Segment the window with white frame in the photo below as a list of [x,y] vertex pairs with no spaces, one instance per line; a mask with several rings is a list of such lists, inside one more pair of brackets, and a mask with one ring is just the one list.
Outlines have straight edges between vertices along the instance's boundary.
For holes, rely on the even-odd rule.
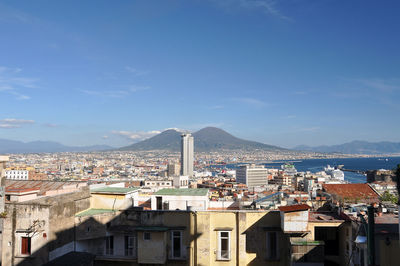
[[217,260],[230,260],[230,231],[219,231],[217,232],[218,236],[218,243]]
[[134,257],[136,257],[137,253],[137,240],[136,235],[126,235],[125,238],[125,256]]
[[268,231],[270,232],[266,232],[266,240],[267,254],[266,258],[269,260],[275,260],[279,259],[279,253],[278,232],[276,231]]
[[182,231],[171,231],[171,252],[172,258],[176,258],[175,259],[184,257],[183,256],[182,251]]

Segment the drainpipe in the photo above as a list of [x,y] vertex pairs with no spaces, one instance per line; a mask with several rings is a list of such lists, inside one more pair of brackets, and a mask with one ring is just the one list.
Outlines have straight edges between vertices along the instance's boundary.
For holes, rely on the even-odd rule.
[[197,212],[195,211],[193,212],[194,220],[194,240],[193,257],[194,265],[197,265],[197,240],[198,236],[197,233],[198,235],[197,226]]
[[239,211],[236,211],[236,266],[239,266],[240,262],[239,263],[240,247],[239,235],[240,237],[239,229]]
[[372,266],[375,265],[375,234],[374,230],[375,226],[374,221],[374,210],[373,206],[368,206],[368,239],[367,237],[368,243],[368,265]]

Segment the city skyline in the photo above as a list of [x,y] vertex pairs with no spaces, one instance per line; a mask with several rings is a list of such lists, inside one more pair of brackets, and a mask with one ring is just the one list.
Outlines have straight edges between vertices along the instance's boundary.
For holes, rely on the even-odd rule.
[[387,1],[383,4],[372,1],[333,2],[325,1],[281,1],[211,0],[207,1],[137,1],[112,4],[102,1],[84,3],[69,1],[53,3],[49,1],[3,1],[0,5],[0,32],[2,36],[0,70],[0,138],[24,141],[49,140],[73,146],[103,144],[119,147],[145,139],[171,127],[193,131],[209,126],[219,127],[240,138],[288,148],[303,144],[312,146],[340,144],[355,140],[400,142],[399,105],[395,102],[400,96],[400,54],[397,49],[400,37],[396,34],[400,19],[397,15],[400,5],[397,1]]

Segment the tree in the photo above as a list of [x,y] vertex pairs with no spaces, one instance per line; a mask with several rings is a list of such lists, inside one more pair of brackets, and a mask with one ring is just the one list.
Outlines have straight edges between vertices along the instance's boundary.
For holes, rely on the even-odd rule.
[[382,194],[381,199],[383,201],[389,201],[395,204],[398,203],[398,197],[396,197],[396,196],[392,194],[387,191],[386,191]]

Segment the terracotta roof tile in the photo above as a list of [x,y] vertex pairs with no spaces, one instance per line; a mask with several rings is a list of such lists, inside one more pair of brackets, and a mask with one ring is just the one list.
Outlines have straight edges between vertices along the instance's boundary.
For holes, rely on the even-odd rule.
[[326,192],[330,194],[334,194],[344,199],[345,200],[354,200],[371,202],[375,202],[379,200],[379,195],[367,184],[324,184],[323,187]]
[[302,211],[304,211],[310,209],[311,207],[306,204],[300,204],[296,205],[284,206],[279,207],[279,210],[285,212]]

